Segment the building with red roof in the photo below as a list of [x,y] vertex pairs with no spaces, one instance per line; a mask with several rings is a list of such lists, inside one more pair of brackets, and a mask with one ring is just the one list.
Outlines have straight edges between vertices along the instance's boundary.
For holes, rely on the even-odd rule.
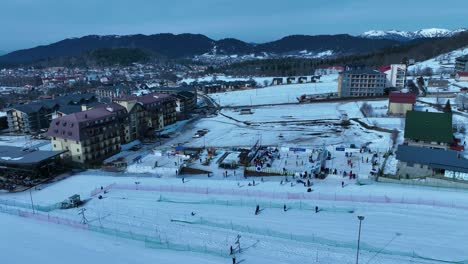
[[415,110],[414,109],[414,105],[416,102],[416,95],[412,93],[391,92],[389,96],[388,114],[391,115],[405,115],[407,111]]
[[457,81],[464,82],[468,82],[468,72],[458,72],[455,77],[456,82]]

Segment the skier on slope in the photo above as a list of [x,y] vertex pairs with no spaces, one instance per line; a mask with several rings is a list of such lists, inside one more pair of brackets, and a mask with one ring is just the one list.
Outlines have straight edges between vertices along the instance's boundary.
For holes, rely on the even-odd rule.
[[259,205],[256,206],[255,215],[258,215],[260,211]]

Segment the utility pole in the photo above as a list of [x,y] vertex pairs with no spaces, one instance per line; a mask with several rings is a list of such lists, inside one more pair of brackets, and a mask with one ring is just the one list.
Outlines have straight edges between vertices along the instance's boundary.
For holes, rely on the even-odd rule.
[[35,214],[34,203],[33,204],[32,191],[30,187],[29,191],[30,195],[31,206],[33,213],[34,214]]
[[358,216],[359,224],[358,242],[357,248],[356,263],[357,264],[359,263],[359,256],[360,244],[361,228],[361,224],[364,219],[364,216]]
[[77,214],[82,216],[82,220],[81,223],[83,224],[87,224],[88,220],[86,219],[85,214],[86,208],[82,208],[78,211],[80,212]]

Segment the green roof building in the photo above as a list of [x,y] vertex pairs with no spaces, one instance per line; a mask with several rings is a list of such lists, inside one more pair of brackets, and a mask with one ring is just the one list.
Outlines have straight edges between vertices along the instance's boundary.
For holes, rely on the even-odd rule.
[[404,135],[405,141],[408,145],[412,145],[424,147],[448,149],[454,141],[452,125],[452,113],[418,112],[420,111],[408,111],[406,117],[406,121]]

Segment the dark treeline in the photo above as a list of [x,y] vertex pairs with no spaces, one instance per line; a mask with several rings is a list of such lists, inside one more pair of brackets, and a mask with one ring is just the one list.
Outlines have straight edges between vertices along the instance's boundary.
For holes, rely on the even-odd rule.
[[408,59],[414,59],[417,61],[423,61],[468,45],[468,31],[450,38],[428,39],[421,39],[382,49],[376,52],[343,56],[333,58],[319,59],[284,58],[276,59],[254,60],[237,63],[218,68],[209,68],[207,73],[220,72],[231,75],[248,75],[271,76],[290,76],[297,75],[312,74],[315,69],[330,66],[352,64],[365,64],[370,67],[375,67],[403,62]]

